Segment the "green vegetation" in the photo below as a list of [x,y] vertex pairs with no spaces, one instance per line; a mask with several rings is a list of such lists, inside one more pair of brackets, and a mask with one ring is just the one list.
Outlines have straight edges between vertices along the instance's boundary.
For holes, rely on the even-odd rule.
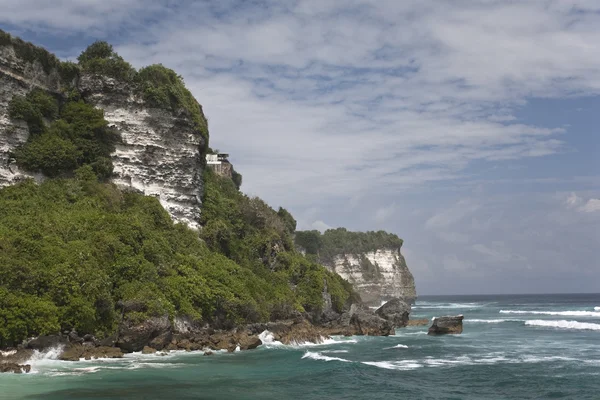
[[356,232],[351,232],[344,228],[328,229],[323,235],[317,230],[296,232],[295,239],[295,243],[309,255],[315,255],[326,264],[332,262],[334,257],[339,254],[357,254],[369,252],[384,248],[395,249],[400,249],[404,241],[396,235],[382,231]]
[[[42,173],[47,176],[54,177],[72,172],[77,168],[86,165],[90,165],[100,179],[109,178],[112,173],[112,163],[110,159],[110,155],[118,138],[115,132],[108,128],[103,111],[81,101],[68,101],[60,107],[57,99],[40,89],[33,89],[26,97],[14,96],[9,104],[9,116],[14,119],[26,120],[29,128],[30,135],[27,142],[16,151],[14,155],[19,165],[28,170]],[[53,121],[49,124],[44,123],[44,119]]]
[[[96,41],[86,48],[78,57],[78,63],[68,62],[61,62],[56,56],[41,48],[17,38],[12,37],[9,33],[0,30],[0,46],[7,45],[12,45],[18,57],[30,63],[39,62],[43,67],[45,72],[49,74],[53,71],[58,72],[63,92],[70,98],[70,93],[82,71],[88,73],[106,76],[131,84],[132,90],[138,93],[152,106],[161,108],[177,113],[184,111],[208,143],[208,123],[201,106],[186,87],[181,76],[160,64],[153,65],[137,70],[114,51],[113,46],[103,41]],[[241,176],[236,176],[236,182],[241,186]]]
[[[141,321],[152,316],[184,316],[224,329],[238,324],[288,318],[304,311],[311,318],[319,318],[323,305],[324,289],[331,294],[334,308],[340,312],[354,297],[350,284],[295,250],[293,237],[297,222],[286,209],[274,210],[258,197],[249,197],[238,191],[243,177],[233,170],[232,179],[219,177],[207,168],[204,174],[203,203],[200,234],[172,221],[157,199],[123,191],[105,181],[112,173],[111,155],[118,137],[109,127],[102,111],[86,103],[74,85],[66,85],[62,94],[55,96],[37,88],[25,96],[14,96],[9,105],[10,118],[27,122],[30,133],[27,142],[14,152],[14,157],[21,167],[44,174],[50,178],[38,186],[32,179],[0,190],[0,347],[16,344],[27,337],[72,329],[102,337],[112,334],[122,320]],[[137,72],[104,42],[95,42],[79,56],[79,64],[55,62],[33,46],[27,57],[59,72],[64,83],[73,81],[81,71],[100,74],[125,81],[150,104],[176,113],[185,110],[208,142],[208,129],[201,107],[185,87],[180,76],[160,65],[149,66]],[[20,43],[0,30],[0,45]]]
[[89,72],[95,74],[103,75],[125,81],[131,81],[135,78],[136,72],[134,68],[113,50],[112,45],[102,41],[97,41],[92,44],[78,56],[79,64],[83,71]]
[[326,283],[336,309],[341,310],[351,293],[349,284],[294,251],[284,222],[261,200],[241,195],[230,180],[207,173],[205,223],[201,241],[197,233],[180,224],[174,224],[156,199],[122,191],[113,185],[97,182],[88,164],[77,170],[76,179],[54,179],[37,186],[32,180],[0,190],[0,321],[0,347],[13,344],[29,336],[75,328],[80,334],[93,333],[101,337],[114,332],[124,307],[128,319],[138,321],[153,315],[183,315],[224,327],[231,327],[238,323],[288,317],[293,310],[317,312],[322,308],[322,292]]
[[195,125],[206,138],[208,138],[208,125],[201,106],[186,87],[181,76],[160,64],[156,64],[145,67],[139,70],[137,74],[136,79],[145,100],[153,106],[173,111],[184,110],[188,113]]

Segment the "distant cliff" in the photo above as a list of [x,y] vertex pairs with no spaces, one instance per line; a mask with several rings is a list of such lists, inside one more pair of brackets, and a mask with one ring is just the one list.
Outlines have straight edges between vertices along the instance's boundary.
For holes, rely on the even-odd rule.
[[[118,76],[121,71],[115,68],[129,65],[121,60],[113,62],[114,54],[101,59],[104,64],[90,62],[78,65],[62,62],[45,50],[0,31],[0,188],[30,177],[44,179],[43,174],[20,167],[14,158],[15,151],[26,142],[30,136],[28,125],[25,121],[9,117],[9,104],[14,96],[25,96],[34,89],[41,89],[57,98],[62,105],[74,90],[87,103],[103,110],[105,119],[120,138],[111,155],[113,167],[112,181],[117,184],[157,198],[174,219],[194,228],[199,227],[202,186],[201,176],[205,164],[204,155],[208,139],[205,119],[200,105],[196,103],[186,89],[178,87],[183,94],[177,93],[190,104],[172,104],[179,100],[169,93],[166,101],[160,95],[161,78],[172,86],[180,83],[169,74],[173,73],[162,66],[152,66],[140,71],[134,79],[128,76]],[[145,71],[147,76],[145,82],[141,77]],[[147,86],[148,81],[153,82],[153,86]]]
[[385,300],[396,297],[401,297],[413,302],[417,295],[413,276],[401,252],[402,240],[398,236],[383,231],[373,232],[350,232],[343,228],[327,230],[323,235],[316,231],[306,231],[296,232],[295,242],[301,251],[315,256],[320,263],[350,282],[366,304],[379,306]]

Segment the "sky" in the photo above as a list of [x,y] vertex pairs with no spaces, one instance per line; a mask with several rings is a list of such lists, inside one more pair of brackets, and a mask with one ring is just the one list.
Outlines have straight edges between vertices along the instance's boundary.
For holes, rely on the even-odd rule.
[[229,153],[236,169],[244,175],[243,191],[293,212],[300,229],[323,229],[342,226],[352,230],[388,230],[404,238],[403,252],[414,275],[418,294],[547,293],[600,292],[600,112],[600,2],[596,0],[445,0],[244,0],[185,1],[163,0],[0,0],[0,28],[45,47],[66,59],[74,58],[94,40],[105,40],[137,68],[159,62],[177,71],[202,105],[209,121],[211,147]]

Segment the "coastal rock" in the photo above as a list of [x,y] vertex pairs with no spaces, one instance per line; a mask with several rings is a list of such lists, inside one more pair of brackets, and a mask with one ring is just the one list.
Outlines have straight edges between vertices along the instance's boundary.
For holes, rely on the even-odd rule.
[[348,312],[342,314],[338,320],[325,325],[325,331],[329,335],[343,335],[347,336],[356,335],[383,336],[393,335],[395,333],[393,324],[389,321],[377,315],[370,309],[363,305],[353,304]]
[[240,348],[240,350],[251,350],[256,348],[262,344],[262,341],[256,336],[249,336],[246,332],[237,335],[237,341]]
[[[140,351],[154,339],[162,336],[165,338],[169,335],[163,335],[167,332],[170,332],[171,326],[168,316],[164,316],[162,317],[152,317],[141,323],[133,323],[130,321],[126,321],[120,325],[118,338],[116,345],[125,352],[135,352]],[[163,348],[169,343],[167,342],[163,343]]]
[[409,319],[407,326],[425,326],[429,324],[429,320],[427,319],[415,319],[413,320]]
[[22,365],[14,363],[0,363],[0,373],[15,373],[19,374],[24,373],[29,373],[31,370],[31,365],[28,364]]
[[437,317],[433,319],[432,324],[428,331],[428,335],[453,334],[458,334],[462,333],[463,329],[463,323],[464,315],[459,315],[457,316],[449,316]]
[[63,336],[57,335],[42,335],[27,342],[26,348],[40,351],[52,348],[56,348],[67,345],[69,342],[68,338]]
[[148,346],[144,346],[144,348],[142,350],[142,354],[154,354],[158,351],[157,350],[153,348]]
[[123,353],[119,348],[102,346],[96,347],[90,345],[72,344],[65,348],[65,350],[60,354],[59,359],[65,361],[78,361],[81,359],[91,360],[92,359],[107,358],[111,359],[123,357]]
[[395,298],[390,300],[383,305],[375,311],[376,314],[385,319],[389,321],[396,327],[404,327],[408,325],[409,319],[409,315],[411,311],[411,305],[398,298]]

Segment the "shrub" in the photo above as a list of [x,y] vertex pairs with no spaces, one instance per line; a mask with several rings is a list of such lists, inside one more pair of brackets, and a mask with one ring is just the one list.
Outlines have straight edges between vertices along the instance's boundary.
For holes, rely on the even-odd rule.
[[40,172],[49,177],[54,177],[66,172],[73,170],[77,165],[77,160],[78,156],[77,149],[73,143],[56,135],[50,134],[42,134],[30,140],[20,148],[16,150],[15,155],[18,163],[26,169],[31,171]]
[[134,68],[113,50],[113,46],[103,41],[97,41],[90,45],[82,52],[78,58],[79,64],[83,70],[91,73],[104,75],[125,81],[130,81],[134,79],[136,72]]
[[185,110],[192,119],[197,129],[208,139],[208,125],[201,106],[186,87],[181,76],[176,74],[173,70],[165,67],[161,64],[156,64],[145,67],[139,70],[136,77],[136,81],[140,88],[142,95],[147,102],[155,107],[167,109],[174,111]]

